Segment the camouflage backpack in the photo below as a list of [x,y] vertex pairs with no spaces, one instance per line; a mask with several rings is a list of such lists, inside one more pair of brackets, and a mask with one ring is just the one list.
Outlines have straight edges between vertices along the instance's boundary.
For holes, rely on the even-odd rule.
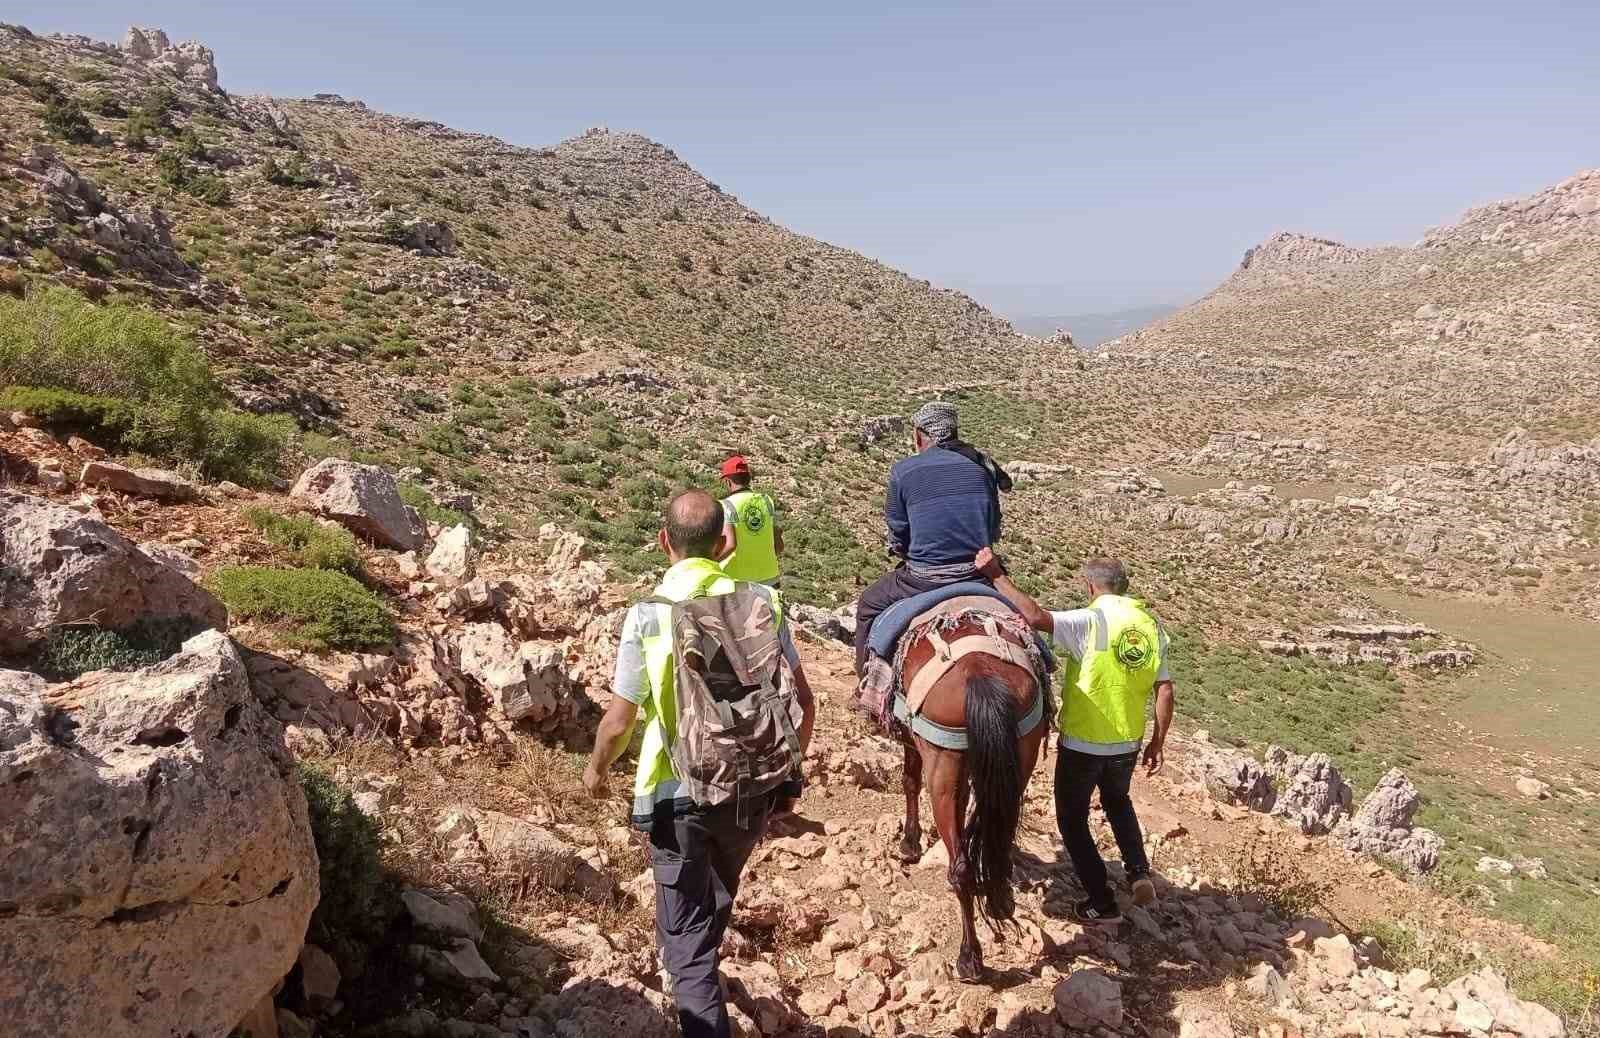
[[648,601],[670,607],[677,728],[670,736],[670,756],[683,793],[700,806],[713,807],[737,801],[739,824],[745,824],[751,802],[801,775],[802,756],[798,733],[802,719],[793,670],[782,653],[773,604],[750,584],[740,582],[732,593],[675,602],[658,596]]

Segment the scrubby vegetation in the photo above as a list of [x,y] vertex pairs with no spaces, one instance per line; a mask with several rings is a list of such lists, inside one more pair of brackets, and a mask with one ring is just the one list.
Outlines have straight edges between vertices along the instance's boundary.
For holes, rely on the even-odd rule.
[[298,568],[229,567],[214,572],[204,583],[227,607],[232,618],[259,622],[274,628],[285,643],[317,649],[361,649],[379,646],[391,640],[395,630],[392,616],[380,597],[346,574],[320,569]]
[[381,833],[375,821],[358,807],[349,793],[315,765],[300,763],[297,771],[305,793],[320,866],[321,897],[310,923],[309,934],[316,942],[332,950],[338,960],[346,964],[365,960],[367,948],[381,940],[399,911],[398,891],[382,866]]
[[356,540],[348,530],[332,524],[321,523],[307,515],[289,515],[259,507],[249,507],[244,512],[247,521],[271,543],[287,550],[300,567],[343,572],[355,576],[361,572],[361,556]]
[[97,305],[65,287],[47,287],[31,291],[22,299],[0,296],[0,386],[0,407],[31,413],[52,426],[72,431],[104,447],[195,463],[206,477],[256,486],[271,481],[296,431],[289,418],[249,415],[230,409],[205,356],[191,340],[153,312],[129,305]]
[[88,672],[101,670],[128,671],[151,665],[176,653],[181,646],[186,631],[171,623],[144,623],[125,630],[117,630],[90,625],[71,625],[52,628],[30,663],[31,668],[51,681],[72,680]]

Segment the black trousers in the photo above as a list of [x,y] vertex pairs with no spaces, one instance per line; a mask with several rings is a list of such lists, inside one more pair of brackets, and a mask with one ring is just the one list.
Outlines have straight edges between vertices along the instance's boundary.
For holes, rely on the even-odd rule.
[[856,670],[858,676],[864,673],[871,629],[876,618],[893,604],[919,594],[955,583],[970,581],[991,583],[986,577],[976,574],[953,578],[933,578],[918,575],[905,566],[890,571],[863,591],[857,603],[854,643]]
[[718,950],[730,920],[743,868],[764,832],[774,799],[771,795],[752,814],[748,828],[738,827],[736,803],[683,816],[658,818],[650,834],[652,869],[656,885],[657,942],[664,964],[673,979],[675,997],[683,1038],[731,1038],[731,1025],[719,976]]
[[1121,854],[1125,871],[1130,881],[1150,872],[1139,823],[1129,792],[1139,755],[1137,751],[1115,756],[1101,756],[1063,748],[1058,751],[1055,779],[1055,801],[1058,825],[1078,879],[1095,907],[1106,909],[1115,908],[1115,899],[1107,883],[1107,871],[1089,826],[1091,797],[1098,788],[1103,808]]

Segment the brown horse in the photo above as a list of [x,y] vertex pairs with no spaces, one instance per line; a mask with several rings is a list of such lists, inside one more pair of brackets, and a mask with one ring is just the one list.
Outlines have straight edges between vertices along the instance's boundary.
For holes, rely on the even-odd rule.
[[[920,716],[943,729],[966,733],[967,750],[945,748],[916,733],[906,733],[903,782],[907,811],[901,846],[902,861],[913,862],[921,856],[920,794],[924,783],[929,791],[936,828],[949,856],[948,882],[958,898],[964,932],[955,970],[963,981],[980,980],[984,966],[974,918],[975,898],[992,929],[1013,917],[1012,856],[1025,786],[1035,767],[1050,717],[1048,691],[1029,669],[987,654],[965,654],[932,686],[921,706]],[[906,647],[903,684],[909,688],[917,672],[932,659],[937,647],[925,638]],[[985,633],[977,623],[966,622],[940,635],[947,643]],[[1018,732],[1038,699],[1043,699],[1039,721],[1026,732]],[[969,793],[975,809],[968,815]]]

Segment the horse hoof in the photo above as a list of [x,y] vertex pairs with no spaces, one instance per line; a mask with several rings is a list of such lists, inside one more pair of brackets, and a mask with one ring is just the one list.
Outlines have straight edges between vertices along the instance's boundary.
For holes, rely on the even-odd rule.
[[903,841],[899,848],[899,857],[902,865],[913,865],[920,861],[923,853],[920,842]]
[[968,984],[976,984],[982,982],[985,972],[985,968],[981,960],[958,957],[955,964],[955,971],[958,981]]

